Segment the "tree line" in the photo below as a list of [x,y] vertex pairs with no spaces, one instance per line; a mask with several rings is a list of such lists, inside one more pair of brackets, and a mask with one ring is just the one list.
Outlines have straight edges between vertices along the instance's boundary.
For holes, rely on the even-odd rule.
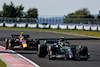
[[22,11],[24,10],[24,6],[23,5],[15,6],[14,5],[12,1],[8,6],[5,2],[2,7],[3,9],[4,10],[0,11],[0,17],[14,17],[27,18],[37,18],[38,16],[38,9],[36,8],[29,8],[27,12]]
[[[27,12],[22,11],[24,10],[24,6],[23,5],[15,6],[14,5],[12,1],[8,6],[5,2],[2,7],[3,9],[4,10],[0,11],[0,17],[14,17],[27,18],[38,18],[38,9],[36,8],[29,8]],[[67,14],[69,15],[64,15],[66,19],[67,18],[95,18],[90,12],[88,9],[89,8],[82,8],[72,13]],[[98,15],[97,18],[100,18],[100,15]]]
[[[91,13],[90,12],[88,9],[89,8],[82,8],[72,13],[70,13],[67,15],[64,16],[67,18],[95,18]],[[99,14],[96,18],[99,18],[100,18],[100,16]]]

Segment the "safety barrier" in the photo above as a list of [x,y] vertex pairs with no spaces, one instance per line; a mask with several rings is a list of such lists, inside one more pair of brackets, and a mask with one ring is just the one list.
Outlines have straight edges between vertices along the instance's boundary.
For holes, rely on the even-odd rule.
[[58,24],[53,24],[55,25],[51,24],[50,27],[52,29],[58,29]]
[[91,25],[84,25],[84,30],[90,30]]
[[8,27],[14,27],[16,25],[13,23],[5,23],[5,26]]
[[45,28],[58,29],[66,30],[67,29],[74,30],[72,29],[81,30],[86,30],[90,31],[88,30],[96,31],[100,31],[100,25],[96,25],[86,24],[58,24],[60,25],[56,24],[44,24],[43,26],[43,24],[29,23],[12,23],[8,22],[7,24],[7,21],[4,25],[4,23],[0,23],[0,27],[5,27],[3,26],[8,27],[17,27],[21,28],[21,27],[34,28]]
[[37,24],[34,24],[30,23],[30,25],[29,23],[27,27],[30,28],[37,28]]
[[69,24],[68,27],[68,29],[72,29],[70,30],[75,29],[75,24]]
[[98,26],[94,25],[92,26],[91,27],[92,32],[93,31],[97,31],[97,27]]
[[45,25],[42,24],[38,24],[38,28],[49,28],[49,24]]
[[59,25],[59,28],[62,29],[62,30],[67,29],[67,25]]
[[1,28],[4,24],[5,23],[0,23],[0,26]]
[[16,27],[21,27],[19,28],[23,27],[26,27],[26,23],[18,23],[17,22]]
[[83,30],[83,25],[82,24],[80,25],[76,25],[76,29],[79,30]]
[[100,31],[100,26],[98,26],[98,31]]

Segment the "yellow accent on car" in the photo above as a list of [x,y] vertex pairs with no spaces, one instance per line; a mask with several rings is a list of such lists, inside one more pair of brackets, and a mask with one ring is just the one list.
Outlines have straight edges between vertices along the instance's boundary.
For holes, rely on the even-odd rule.
[[24,49],[26,46],[27,48],[27,44],[23,44]]
[[70,47],[66,47],[65,49],[70,49]]

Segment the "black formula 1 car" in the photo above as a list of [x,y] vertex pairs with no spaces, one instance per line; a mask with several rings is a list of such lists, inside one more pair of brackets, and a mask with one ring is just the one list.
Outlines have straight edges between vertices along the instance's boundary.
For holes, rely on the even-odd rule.
[[35,39],[29,39],[29,35],[23,35],[23,37],[20,37],[20,35],[12,35],[12,38],[10,39],[5,39],[5,48],[8,49],[23,49],[21,50],[26,49],[37,49],[38,48],[38,44],[40,44],[40,41]]
[[[71,45],[70,44],[70,43],[65,40],[65,41],[63,39],[64,38],[61,38],[57,40],[55,39],[47,39],[45,40],[45,44],[39,44],[38,47],[38,57],[46,57],[47,54],[50,61],[50,59],[51,59],[55,60],[53,59],[60,58],[69,59],[82,60],[88,60],[86,59],[90,58],[89,52],[87,47],[85,46]],[[48,47],[47,44],[48,43],[54,43],[52,45]],[[60,41],[62,40],[63,40],[64,41]]]

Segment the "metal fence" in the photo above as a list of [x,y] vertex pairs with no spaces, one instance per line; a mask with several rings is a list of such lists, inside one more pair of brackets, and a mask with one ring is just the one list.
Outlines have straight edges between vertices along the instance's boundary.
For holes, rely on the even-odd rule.
[[14,22],[12,23],[17,22],[31,23],[43,23],[56,24],[93,24],[100,25],[100,18],[66,18],[63,16],[40,16],[37,18],[18,18],[20,17],[14,18],[4,17],[0,17],[0,22],[4,21],[7,22]]
[[70,24],[68,23],[77,24],[91,24],[100,25],[100,18],[81,18],[83,19],[77,18],[68,18],[70,19],[66,18],[68,19],[64,19],[64,23]]

